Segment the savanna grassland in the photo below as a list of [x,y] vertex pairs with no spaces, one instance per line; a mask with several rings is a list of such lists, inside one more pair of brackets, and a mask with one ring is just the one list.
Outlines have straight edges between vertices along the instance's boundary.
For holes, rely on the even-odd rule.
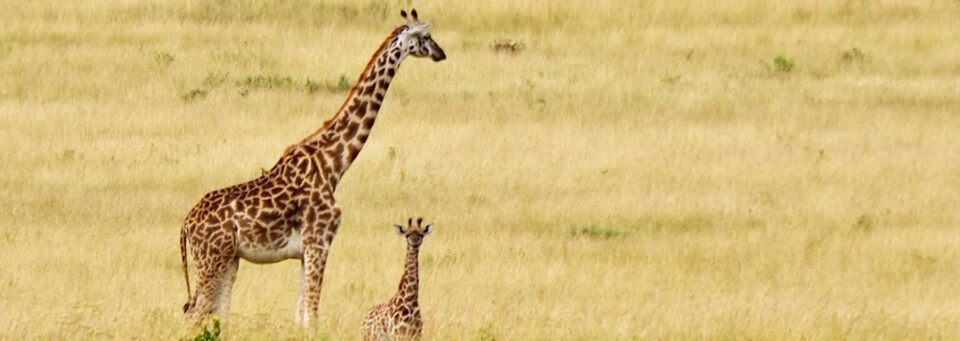
[[0,339],[176,339],[195,335],[180,313],[186,298],[177,240],[182,219],[204,193],[257,177],[290,145],[317,129],[338,108],[376,47],[400,21],[399,9],[416,7],[449,57],[441,63],[409,58],[397,74],[366,147],[337,190],[344,217],[328,263],[318,327],[305,331],[294,324],[300,262],[241,266],[232,300],[231,332],[242,339],[357,339],[362,312],[393,294],[402,272],[404,241],[392,232],[391,224],[420,214],[437,225],[421,250],[421,298],[427,340],[634,339],[960,339],[960,18],[959,1],[573,1],[232,1],[92,1],[3,2],[0,32]]

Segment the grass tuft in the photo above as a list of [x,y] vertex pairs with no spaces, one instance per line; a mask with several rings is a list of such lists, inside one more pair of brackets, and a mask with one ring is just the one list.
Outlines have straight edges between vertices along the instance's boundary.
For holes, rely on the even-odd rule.
[[205,98],[208,94],[208,90],[200,88],[194,88],[182,93],[180,97],[183,101],[188,102]]
[[773,60],[776,71],[783,73],[790,73],[794,68],[794,61],[785,57],[781,55],[774,58]]
[[602,238],[607,239],[627,236],[626,232],[612,226],[587,225],[578,227],[576,226],[570,228],[570,236],[577,237]]
[[286,90],[292,88],[294,84],[293,79],[289,77],[273,76],[265,76],[261,75],[259,76],[250,76],[236,82],[236,85],[242,89],[247,91],[261,89],[265,89]]
[[678,83],[682,78],[682,75],[674,73],[669,74],[665,75],[661,78],[661,83],[668,85],[674,85]]
[[497,339],[495,331],[493,325],[489,324],[484,326],[477,329],[475,334],[476,339],[482,341],[496,341]]
[[876,218],[872,214],[866,213],[859,216],[856,220],[853,226],[857,230],[861,231],[866,232],[873,230],[876,225]]
[[862,50],[854,46],[851,50],[845,51],[842,54],[840,58],[842,62],[850,64],[855,63],[861,63],[865,60],[866,56],[862,51]]
[[154,54],[154,59],[157,64],[162,67],[168,66],[175,61],[176,58],[171,54],[167,52],[163,51],[156,51]]
[[522,42],[505,39],[500,39],[502,40],[498,40],[491,45],[493,52],[498,53],[517,54],[525,49],[525,44]]
[[213,327],[211,328],[204,326],[203,330],[197,335],[191,339],[187,340],[194,341],[215,341],[220,340],[221,331],[221,327],[218,319],[214,318],[213,321]]
[[228,72],[221,72],[215,71],[209,73],[204,79],[202,83],[202,87],[210,89],[218,87],[225,83],[229,76]]
[[347,74],[340,74],[339,79],[334,89],[338,92],[342,92],[350,89],[352,85],[346,75]]

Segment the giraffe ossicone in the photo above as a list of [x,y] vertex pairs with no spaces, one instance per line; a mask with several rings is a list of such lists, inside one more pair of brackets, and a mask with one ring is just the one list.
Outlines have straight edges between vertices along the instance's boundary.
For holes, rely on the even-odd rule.
[[423,324],[418,303],[419,291],[418,258],[423,238],[433,230],[433,224],[423,225],[423,218],[417,218],[415,226],[412,218],[408,220],[406,228],[398,224],[394,226],[396,232],[405,238],[407,242],[407,248],[404,272],[397,293],[389,300],[374,306],[364,315],[362,323],[362,333],[364,340],[411,340],[420,338]]
[[[215,313],[219,313],[221,324],[226,328],[231,289],[236,277],[241,257],[255,263],[273,263],[288,259],[300,259],[302,266],[296,321],[308,326],[318,318],[321,287],[329,249],[340,222],[341,211],[334,198],[335,189],[341,178],[358,155],[369,135],[385,95],[400,64],[407,56],[428,57],[437,62],[446,58],[442,49],[429,35],[430,23],[420,22],[415,15],[396,27],[378,48],[337,113],[318,130],[298,143],[287,148],[274,166],[253,180],[207,193],[185,218],[180,237],[181,255],[189,298],[183,310],[194,322],[201,323]],[[191,293],[187,258],[188,245],[196,263],[196,291]]]

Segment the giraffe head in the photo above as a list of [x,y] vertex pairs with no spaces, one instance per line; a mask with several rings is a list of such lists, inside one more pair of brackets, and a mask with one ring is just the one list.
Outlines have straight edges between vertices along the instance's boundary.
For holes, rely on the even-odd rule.
[[423,219],[422,217],[416,220],[416,226],[412,218],[408,219],[407,227],[405,228],[399,224],[394,224],[395,231],[400,235],[405,237],[409,247],[419,248],[421,244],[424,236],[432,231],[434,225],[429,223],[424,226],[422,225]]
[[409,18],[406,11],[401,10],[401,16],[407,20],[399,29],[400,31],[397,42],[403,53],[417,57],[430,57],[433,61],[438,62],[446,59],[445,53],[442,49],[431,37],[429,33],[432,24],[428,22],[420,22],[415,9],[411,11]]

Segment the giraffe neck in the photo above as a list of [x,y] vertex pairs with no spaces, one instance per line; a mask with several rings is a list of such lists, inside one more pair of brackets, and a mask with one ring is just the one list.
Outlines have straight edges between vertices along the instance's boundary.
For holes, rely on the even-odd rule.
[[405,269],[399,287],[397,297],[399,303],[406,305],[417,305],[419,280],[418,275],[418,261],[419,247],[412,246],[408,245],[408,247],[405,264]]
[[406,55],[398,45],[397,40],[402,28],[398,28],[383,42],[369,62],[337,113],[323,125],[321,129],[305,139],[302,143],[310,145],[315,152],[316,157],[323,159],[319,164],[323,164],[329,180],[335,185],[356,158],[367,139],[373,126],[382,102],[400,63],[405,59]]

